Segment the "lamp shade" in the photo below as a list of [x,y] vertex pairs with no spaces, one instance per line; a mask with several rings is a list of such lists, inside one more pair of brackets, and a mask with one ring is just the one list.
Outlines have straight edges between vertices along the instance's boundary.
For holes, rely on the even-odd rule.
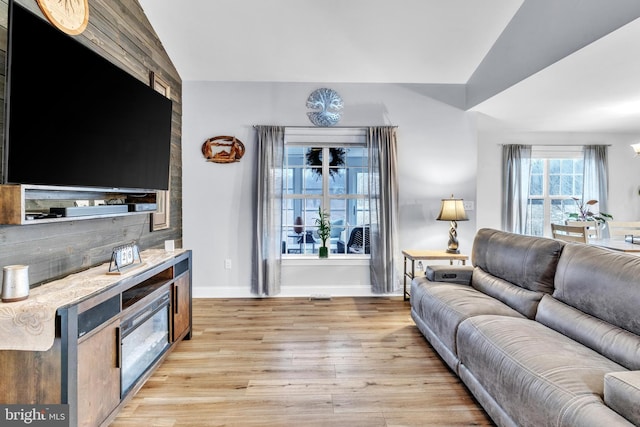
[[634,150],[637,156],[638,155],[640,154],[640,143],[634,143],[636,144],[631,144],[631,146]]
[[464,208],[463,199],[454,199],[452,195],[452,199],[442,199],[441,210],[436,220],[451,221],[464,221],[468,220],[468,218]]

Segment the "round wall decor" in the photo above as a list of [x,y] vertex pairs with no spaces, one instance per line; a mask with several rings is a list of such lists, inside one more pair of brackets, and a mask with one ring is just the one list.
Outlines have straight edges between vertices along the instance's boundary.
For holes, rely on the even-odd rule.
[[335,125],[341,120],[341,111],[344,107],[342,98],[340,96],[336,91],[326,88],[320,88],[311,93],[306,104],[307,108],[315,110],[307,113],[310,120],[316,126],[326,127]]
[[88,23],[89,15],[89,9],[88,0],[36,0],[42,12],[53,25],[64,32],[71,35],[77,35],[83,32]]

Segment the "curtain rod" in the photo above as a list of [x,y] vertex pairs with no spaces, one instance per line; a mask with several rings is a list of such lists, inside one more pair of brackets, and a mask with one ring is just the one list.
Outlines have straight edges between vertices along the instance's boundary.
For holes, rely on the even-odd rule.
[[612,146],[612,144],[504,144],[500,143],[499,146],[512,145],[525,145],[538,146],[563,147],[561,146],[568,147],[581,147],[589,145],[597,145]]
[[[296,128],[317,129],[321,129],[344,128],[349,129],[358,128],[381,127],[387,127],[398,128],[398,125],[391,125],[373,126],[369,125],[355,126],[331,126],[327,127],[309,126],[292,126],[284,125],[281,127],[290,128]],[[253,129],[261,126],[280,126],[278,125],[252,125]]]

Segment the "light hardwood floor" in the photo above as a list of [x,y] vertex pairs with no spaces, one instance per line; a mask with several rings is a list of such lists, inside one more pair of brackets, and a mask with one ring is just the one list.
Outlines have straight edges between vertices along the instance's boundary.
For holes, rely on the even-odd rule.
[[493,424],[463,385],[439,358],[419,332],[410,317],[410,303],[395,298],[335,298],[325,301],[296,298],[242,299],[193,299],[193,339],[180,343],[112,423],[110,427],[155,426],[296,426],[304,427],[327,426],[489,426]]

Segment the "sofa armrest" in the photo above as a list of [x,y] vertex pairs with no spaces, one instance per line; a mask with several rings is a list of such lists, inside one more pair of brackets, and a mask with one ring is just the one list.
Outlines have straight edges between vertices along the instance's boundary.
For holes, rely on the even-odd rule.
[[471,285],[471,279],[474,268],[473,266],[462,266],[440,265],[428,265],[426,268],[425,274],[428,280],[435,282],[447,282],[467,285]]
[[609,407],[635,425],[640,425],[640,405],[637,404],[640,402],[640,371],[626,371],[622,372],[614,372],[605,374],[604,381],[604,401]]

